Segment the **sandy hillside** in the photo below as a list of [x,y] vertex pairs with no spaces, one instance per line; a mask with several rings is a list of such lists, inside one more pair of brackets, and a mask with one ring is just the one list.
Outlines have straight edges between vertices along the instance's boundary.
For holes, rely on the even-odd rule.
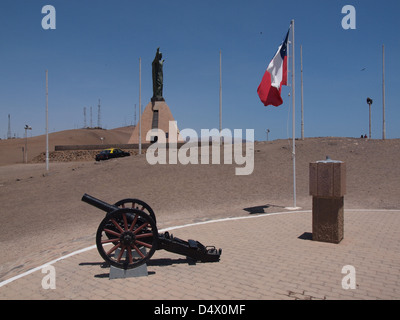
[[[101,137],[103,137],[104,144],[127,144],[132,133],[134,127],[131,126],[125,127],[108,130],[102,129],[83,129],[69,130],[51,133],[49,135],[49,152],[54,151],[54,147],[57,145],[101,145],[102,143]],[[24,161],[22,148],[25,148],[26,138],[20,138],[18,139],[0,140],[0,166],[5,165],[19,163],[23,163]],[[32,161],[33,158],[46,151],[46,137],[45,135],[30,137],[28,132],[27,146],[28,150],[28,162]]]
[[[82,194],[87,193],[111,203],[124,198],[135,197],[145,201],[155,210],[158,228],[231,216],[246,216],[253,213],[276,212],[293,205],[291,142],[285,139],[267,142],[257,142],[254,147],[254,172],[247,176],[235,176],[236,164],[226,165],[149,165],[144,154],[98,163],[94,161],[61,163],[50,163],[50,173],[45,173],[45,164],[12,164],[0,166],[0,199],[1,203],[0,226],[0,280],[33,266],[37,266],[69,252],[95,244],[94,233],[105,213],[81,201]],[[345,161],[347,165],[347,192],[345,199],[345,208],[400,208],[400,165],[398,160],[400,156],[400,139],[376,140],[345,138],[310,138],[303,141],[296,141],[297,191],[297,205],[305,209],[311,209],[311,198],[308,193],[309,162],[325,159],[328,154],[332,159]],[[8,161],[3,154],[4,144],[0,144],[3,163]]]

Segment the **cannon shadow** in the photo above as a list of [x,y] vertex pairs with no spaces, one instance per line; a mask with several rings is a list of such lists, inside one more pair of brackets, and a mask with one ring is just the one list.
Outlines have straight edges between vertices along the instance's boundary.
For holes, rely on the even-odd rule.
[[[175,259],[168,258],[164,258],[152,259],[148,261],[146,263],[148,267],[155,266],[161,267],[174,265],[175,264],[181,264],[196,265],[196,261],[192,259],[189,257],[185,258],[173,258]],[[78,264],[80,265],[78,266],[100,266],[100,268],[104,268],[105,269],[110,267],[110,265],[106,262],[83,262]],[[107,273],[103,273],[94,275],[95,278],[108,278],[110,274],[109,272]],[[152,271],[148,271],[148,275],[152,275],[156,273],[157,272]]]

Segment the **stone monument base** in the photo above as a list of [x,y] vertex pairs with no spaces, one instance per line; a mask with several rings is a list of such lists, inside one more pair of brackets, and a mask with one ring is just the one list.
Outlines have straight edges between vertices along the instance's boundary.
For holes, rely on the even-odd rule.
[[[141,140],[142,144],[152,143],[158,140],[152,134],[150,139],[146,139],[146,136],[149,131],[153,129],[160,129],[166,134],[166,143],[171,139],[170,126],[170,122],[172,121],[176,123],[170,109],[164,99],[161,101],[157,101],[152,99],[146,106],[142,114],[141,121]],[[139,144],[139,124],[138,122],[129,140],[128,144]],[[178,134],[177,141],[174,142],[185,142],[180,138],[178,129],[176,125],[175,130]]]
[[344,197],[332,198],[315,197],[314,195],[313,199],[312,212],[313,212],[312,219],[312,240],[317,241],[334,243],[336,244],[340,243],[344,236]]
[[110,271],[109,278],[110,280],[115,279],[126,278],[137,277],[141,277],[148,276],[147,264],[144,264],[140,266],[135,268],[129,269],[123,269],[117,268],[113,266],[110,266]]
[[[123,278],[138,277],[148,276],[147,266],[148,265],[144,264],[135,268],[129,269],[123,269],[112,266],[110,266],[110,270],[109,277],[110,280],[115,279]],[[132,256],[135,258],[139,257],[138,253],[136,252],[132,252]],[[139,250],[144,254],[146,254],[146,248],[144,247]],[[120,253],[120,249],[117,249],[115,253],[116,258]],[[124,252],[122,256],[122,258],[126,259],[126,252]]]

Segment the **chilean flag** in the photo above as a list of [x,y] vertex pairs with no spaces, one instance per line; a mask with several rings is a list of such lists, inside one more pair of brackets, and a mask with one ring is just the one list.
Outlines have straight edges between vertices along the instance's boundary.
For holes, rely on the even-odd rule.
[[281,89],[282,85],[287,85],[287,45],[290,28],[285,39],[278,49],[274,57],[270,63],[265,73],[257,90],[257,92],[261,101],[266,106],[270,105],[277,106],[281,105],[283,101],[281,97]]

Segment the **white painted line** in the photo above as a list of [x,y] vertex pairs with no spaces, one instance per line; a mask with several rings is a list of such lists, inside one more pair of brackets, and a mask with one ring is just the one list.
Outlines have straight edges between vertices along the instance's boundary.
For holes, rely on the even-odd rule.
[[[283,214],[304,213],[309,213],[313,210],[302,210],[300,211],[287,211],[271,213],[265,213],[252,215],[248,216],[238,217],[234,217],[212,220],[206,221],[183,225],[166,228],[159,230],[161,232],[171,231],[183,228],[213,223],[229,221],[256,218],[265,217]],[[89,247],[82,249],[76,251],[51,261],[38,267],[31,269],[19,275],[13,277],[0,283],[0,287],[1,287],[37,271],[38,271],[47,266],[68,258],[75,255],[97,248],[95,245]],[[345,209],[343,210],[347,211],[362,212],[360,211],[375,212],[400,212],[400,210],[396,209]]]
[[348,211],[361,212],[400,212],[400,209],[348,209],[344,208],[344,211]]
[[[68,258],[75,255],[91,250],[96,248],[96,245],[95,245],[82,249],[81,249],[51,261],[38,267],[31,269],[19,275],[13,277],[0,283],[0,287],[8,284],[16,280],[38,271],[47,266]],[[265,216],[275,215],[279,214],[288,213],[294,213],[293,212],[283,212],[263,214],[249,216],[239,217],[235,217],[220,219],[206,221],[178,226],[162,229],[158,232],[163,232],[199,225],[219,222],[235,220],[254,218]],[[308,211],[296,211],[299,212],[310,212]]]
[[63,260],[70,257],[96,248],[96,245],[94,245],[80,250],[78,250],[69,254],[56,259],[49,262],[43,265],[29,270],[19,275],[13,277],[0,283],[0,287],[1,287],[9,283],[26,276],[43,268],[49,265],[51,265],[61,260]]
[[187,227],[195,226],[205,224],[220,222],[237,220],[248,219],[263,217],[276,215],[294,213],[304,213],[311,212],[311,210],[304,210],[300,211],[284,211],[282,212],[270,213],[254,214],[249,216],[237,217],[224,218],[222,219],[211,220],[189,224],[179,226],[171,227],[159,230],[161,232],[170,231]]

